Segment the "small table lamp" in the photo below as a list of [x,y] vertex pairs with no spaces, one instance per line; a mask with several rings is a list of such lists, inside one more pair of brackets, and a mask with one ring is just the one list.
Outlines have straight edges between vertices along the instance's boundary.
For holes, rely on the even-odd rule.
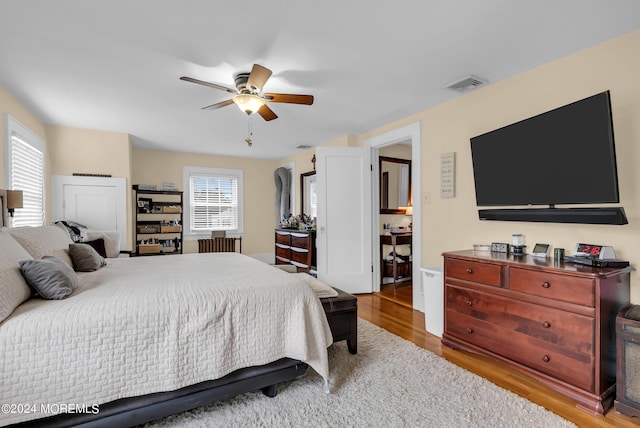
[[[400,207],[401,209],[405,209],[405,215],[408,216],[412,216],[413,214],[413,209],[412,205],[408,205],[410,206]],[[412,230],[412,221],[409,225],[409,229]]]
[[14,210],[17,208],[23,208],[23,191],[17,190],[6,190],[6,196],[7,210],[12,218],[14,215]]

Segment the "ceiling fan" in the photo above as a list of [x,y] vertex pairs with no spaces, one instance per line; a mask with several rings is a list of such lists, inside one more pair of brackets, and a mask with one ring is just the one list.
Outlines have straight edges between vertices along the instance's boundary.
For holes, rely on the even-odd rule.
[[225,91],[235,95],[230,99],[204,107],[202,109],[214,110],[235,103],[244,112],[248,115],[250,115],[256,112],[262,116],[264,120],[269,121],[279,117],[268,107],[266,103],[271,102],[312,105],[314,100],[313,95],[288,94],[268,93],[260,94],[265,84],[272,74],[272,71],[258,64],[254,64],[250,73],[244,72],[237,73],[234,77],[236,89],[221,85],[184,76],[179,78],[181,80],[198,84]]

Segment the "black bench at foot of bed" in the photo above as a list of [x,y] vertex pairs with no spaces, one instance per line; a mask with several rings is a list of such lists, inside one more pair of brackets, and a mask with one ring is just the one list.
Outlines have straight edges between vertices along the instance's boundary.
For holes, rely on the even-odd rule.
[[59,428],[72,426],[90,428],[130,427],[229,398],[250,391],[260,390],[270,398],[277,394],[277,384],[303,376],[307,372],[308,364],[292,359],[284,358],[266,365],[241,369],[219,379],[188,386],[179,390],[117,400],[99,406],[99,414],[62,414],[12,425],[12,427],[36,427]]
[[347,346],[350,353],[357,354],[357,297],[333,287],[339,294],[334,297],[324,298],[320,299],[322,303],[332,334],[334,343],[343,340],[347,340]]

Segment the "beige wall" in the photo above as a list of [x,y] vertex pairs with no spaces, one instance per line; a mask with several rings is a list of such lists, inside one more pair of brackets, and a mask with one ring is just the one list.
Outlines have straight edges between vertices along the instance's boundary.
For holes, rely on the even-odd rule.
[[402,159],[412,159],[412,149],[411,145],[403,144],[395,144],[391,145],[382,147],[377,151],[380,156],[392,157]]
[[[422,266],[441,265],[441,251],[469,248],[475,243],[509,242],[512,233],[524,233],[528,245],[543,241],[570,250],[579,241],[613,246],[619,258],[627,259],[635,266],[640,266],[640,254],[634,251],[640,236],[640,188],[636,170],[640,162],[640,119],[640,56],[636,54],[640,42],[640,30],[539,67],[530,71],[459,97],[449,102],[357,136],[345,136],[325,144],[331,146],[359,146],[366,139],[419,120],[422,128],[422,195],[414,195],[414,204],[423,203]],[[605,90],[611,91],[619,175],[621,204],[626,210],[630,225],[618,226],[478,221],[475,200],[469,138]],[[247,254],[273,252],[274,196],[273,171],[276,166],[289,161],[295,162],[297,175],[311,169],[307,159],[312,150],[278,162],[130,149],[129,153],[122,162],[116,159],[109,160],[111,171],[131,168],[131,183],[160,184],[164,181],[173,181],[182,186],[182,165],[240,168],[245,171],[245,238],[243,248]],[[46,127],[6,90],[0,87],[0,111],[9,113],[45,140],[50,137],[56,147],[48,157],[48,171],[72,171],[73,166],[60,153],[61,147],[77,147],[86,131],[54,127]],[[442,200],[439,195],[439,156],[446,152],[456,152],[456,198]],[[632,274],[632,302],[640,304],[640,274]],[[0,184],[4,182],[4,120],[0,126],[3,136],[0,167]],[[107,144],[98,144],[100,156],[86,152],[89,159],[98,159],[111,147]],[[117,135],[107,141],[117,141],[118,150],[126,151],[122,136]],[[195,244],[186,242],[185,249],[192,252]],[[100,140],[99,133],[89,135]]]
[[57,126],[46,126],[46,132],[49,151],[49,156],[51,167],[49,171],[51,175],[71,175],[75,173],[106,174],[116,177],[131,179],[130,141],[128,134]]
[[[255,160],[240,158],[149,150],[133,149],[133,165],[132,184],[155,184],[160,188],[163,182],[174,182],[179,189],[183,191],[183,166],[192,166],[214,168],[230,168],[243,170],[243,183],[244,233],[242,245],[243,254],[269,254],[274,252],[275,203],[275,185],[273,175],[277,162],[269,160]],[[184,241],[184,252],[193,253],[198,251],[197,241]]]
[[[131,196],[131,144],[128,134],[49,125],[45,127],[47,139],[49,170],[47,174],[49,178],[53,175],[70,175],[74,173],[103,174],[126,179],[127,189],[127,223],[131,224],[132,219]],[[127,241],[129,250],[133,248],[132,227],[127,227]],[[47,222],[51,220],[50,213],[48,209]]]
[[[445,251],[471,248],[474,243],[510,242],[512,233],[525,233],[526,244],[531,246],[537,242],[543,242],[572,251],[576,243],[583,242],[614,246],[618,258],[629,260],[633,266],[640,267],[640,254],[636,250],[640,235],[640,178],[637,173],[640,162],[640,65],[640,57],[637,53],[640,45],[640,30],[574,54],[498,83],[493,84],[411,117],[361,136],[365,138],[420,120],[422,128],[422,204],[423,209],[422,266],[436,266],[442,263],[441,253]],[[620,226],[515,222],[478,221],[469,138],[605,90],[611,90],[621,204],[627,213],[629,225]],[[439,198],[439,156],[446,152],[456,152],[456,197],[452,199]],[[631,299],[633,303],[640,303],[640,274],[633,273]],[[430,202],[426,204],[425,197],[428,193]]]

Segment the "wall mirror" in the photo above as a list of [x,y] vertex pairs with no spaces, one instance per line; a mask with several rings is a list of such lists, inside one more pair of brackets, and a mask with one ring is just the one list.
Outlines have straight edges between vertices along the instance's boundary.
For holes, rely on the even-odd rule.
[[317,218],[317,207],[316,184],[316,171],[309,171],[311,172],[302,173],[300,176],[301,209],[301,213],[307,214],[312,218]]
[[405,214],[407,210],[399,207],[405,207],[409,205],[411,192],[411,160],[381,156],[379,157],[380,185],[380,214]]

